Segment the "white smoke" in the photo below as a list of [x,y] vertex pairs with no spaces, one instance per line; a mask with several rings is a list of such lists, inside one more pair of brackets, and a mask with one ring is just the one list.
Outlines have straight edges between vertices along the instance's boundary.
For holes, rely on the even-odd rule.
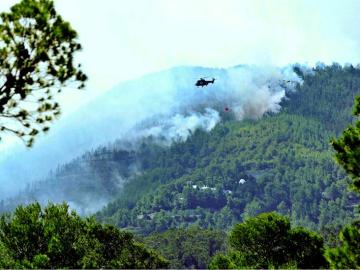
[[177,114],[168,119],[164,118],[159,120],[157,124],[153,124],[151,127],[141,130],[137,133],[138,138],[141,139],[145,137],[152,137],[158,142],[169,146],[172,142],[177,141],[184,141],[197,129],[201,129],[207,131],[211,131],[220,120],[219,112],[210,108],[206,108],[204,114],[197,113],[193,113],[188,116]]
[[[238,120],[246,118],[258,118],[267,112],[277,112],[281,109],[279,103],[284,97],[286,91],[293,91],[296,84],[301,83],[301,79],[293,72],[292,67],[279,68],[273,67],[239,66],[227,69],[217,69],[197,67],[180,67],[149,75],[134,81],[123,83],[103,95],[80,109],[68,117],[54,124],[49,135],[38,139],[33,148],[25,151],[22,145],[16,149],[9,149],[8,154],[2,153],[0,164],[0,199],[8,196],[22,188],[28,183],[48,173],[49,170],[80,155],[85,151],[116,140],[133,141],[150,136],[161,143],[168,145],[175,141],[184,141],[197,129],[208,131],[214,128],[224,115],[231,115]],[[215,78],[215,83],[204,87],[197,87],[193,84],[201,77]],[[228,111],[224,112],[225,107]]]
[[[184,141],[194,130],[199,129],[210,131],[221,119],[220,114],[226,109],[226,113],[231,114],[239,121],[245,118],[252,118],[257,119],[267,112],[278,112],[281,108],[279,104],[284,97],[286,91],[292,91],[297,83],[301,83],[301,79],[294,73],[291,67],[284,68],[240,66],[232,69],[200,69],[201,72],[185,73],[183,69],[175,70],[167,76],[165,80],[158,80],[155,75],[155,80],[149,80],[146,89],[137,89],[129,94],[128,100],[137,100],[131,106],[130,112],[122,112],[127,113],[136,112],[136,116],[129,117],[133,120],[127,130],[136,131],[126,135],[137,139],[150,136],[169,145],[173,141]],[[202,75],[207,75],[208,79],[215,78],[215,83],[204,87],[194,87],[194,82]]]

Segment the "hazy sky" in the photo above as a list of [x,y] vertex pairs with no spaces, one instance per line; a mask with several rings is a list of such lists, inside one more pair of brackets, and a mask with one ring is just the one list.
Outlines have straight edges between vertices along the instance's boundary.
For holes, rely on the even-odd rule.
[[[76,102],[84,102],[124,80],[132,79],[148,73],[179,65],[196,65],[216,67],[224,67],[239,64],[282,65],[296,62],[313,64],[319,61],[330,63],[334,61],[341,63],[360,63],[360,18],[358,14],[360,7],[360,1],[341,0],[310,1],[300,0],[269,1],[212,0],[59,0],[55,0],[57,11],[77,29],[84,50],[78,55],[78,60],[83,63],[84,68],[89,76],[88,91],[75,94],[66,93],[61,99],[65,114],[73,109]],[[6,11],[17,0],[0,0],[0,11]]]
[[[69,21],[78,32],[84,49],[79,58],[84,65],[91,79],[89,85],[91,89],[104,91],[120,81],[135,78],[144,74],[173,66],[184,65],[225,66],[246,63],[283,65],[296,62],[313,64],[319,61],[330,63],[334,61],[355,63],[360,62],[360,18],[358,14],[360,7],[360,1],[343,0],[339,1],[328,0],[324,1],[287,0],[281,1],[195,0],[54,0],[60,14]],[[13,0],[0,0],[0,10],[3,11],[17,1]]]
[[226,66],[247,63],[284,65],[295,61],[312,63],[317,61],[360,62],[360,18],[358,13],[360,9],[360,1],[331,1],[303,1],[281,1],[197,0],[81,0],[56,0],[56,4],[60,13],[71,22],[80,35],[84,50],[81,60],[86,66],[95,86],[106,89],[122,80],[136,77],[143,74],[172,66],[185,65]]

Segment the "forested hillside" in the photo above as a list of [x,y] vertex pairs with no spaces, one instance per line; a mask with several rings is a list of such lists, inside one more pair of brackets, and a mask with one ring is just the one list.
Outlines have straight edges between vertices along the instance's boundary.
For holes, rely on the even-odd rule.
[[[0,192],[0,197],[7,200],[3,202],[1,209],[10,210],[15,208],[17,204],[37,200],[44,204],[48,201],[60,202],[65,200],[82,214],[89,214],[99,210],[116,196],[125,181],[150,167],[160,167],[156,160],[161,147],[152,147],[153,156],[148,153],[148,147],[142,147],[141,143],[168,146],[175,141],[184,141],[198,129],[210,131],[224,118],[228,117],[230,113],[223,113],[225,106],[230,107],[237,120],[241,120],[245,117],[258,117],[267,111],[278,111],[280,102],[287,89],[291,89],[301,80],[289,65],[283,68],[255,67],[245,65],[224,69],[186,66],[173,68],[144,76],[138,79],[121,83],[98,98],[82,107],[65,122],[53,136],[49,135],[48,140],[28,151],[20,151],[9,153],[9,157],[1,156],[0,163],[0,180],[8,183]],[[198,89],[193,82],[204,74],[220,79],[213,86]],[[8,199],[14,191],[24,190],[18,196]],[[292,81],[284,84],[284,79]],[[29,183],[25,191],[25,183]]]
[[[163,231],[172,227],[186,227],[192,223],[207,228],[226,228],[248,216],[253,216],[261,212],[276,211],[290,216],[293,223],[328,233],[346,223],[353,217],[353,206],[359,199],[347,191],[348,178],[333,160],[329,144],[329,140],[343,129],[351,120],[351,106],[360,86],[360,70],[351,66],[343,68],[336,64],[328,67],[318,67],[313,74],[303,74],[299,68],[298,72],[304,79],[304,83],[294,92],[287,93],[287,99],[282,103],[283,108],[281,113],[268,115],[258,120],[250,120],[239,122],[232,121],[230,117],[209,133],[198,131],[184,143],[174,144],[170,149],[161,151],[153,161],[151,166],[133,180],[126,183],[118,198],[97,215],[98,219],[124,227],[132,228],[146,234],[155,231]],[[149,156],[154,151],[152,145],[142,145],[148,148]]]
[[67,200],[69,204],[83,214],[92,212],[112,200],[103,210],[96,215],[99,220],[146,234],[175,227],[187,227],[192,224],[207,228],[225,229],[249,216],[274,210],[290,216],[293,224],[323,231],[329,237],[343,224],[347,223],[353,218],[353,205],[359,200],[347,190],[348,178],[333,160],[333,154],[328,141],[341,131],[351,120],[351,107],[360,87],[360,69],[334,65],[326,67],[318,67],[312,72],[294,68],[304,81],[295,91],[287,91],[280,114],[270,113],[259,119],[236,121],[232,111],[221,113],[222,120],[210,133],[198,129],[184,142],[178,142],[169,147],[161,146],[150,137],[135,145],[129,142],[120,141],[91,151],[67,164],[61,166],[42,181],[34,184],[17,196],[1,202],[1,211],[13,210],[17,204],[36,200],[46,204],[50,195],[58,201]]
[[114,1],[91,1],[29,0],[0,1],[0,269],[360,269],[360,44],[357,24],[360,1],[305,1],[294,4],[272,1],[261,4],[249,1],[209,1],[205,3],[184,1]]

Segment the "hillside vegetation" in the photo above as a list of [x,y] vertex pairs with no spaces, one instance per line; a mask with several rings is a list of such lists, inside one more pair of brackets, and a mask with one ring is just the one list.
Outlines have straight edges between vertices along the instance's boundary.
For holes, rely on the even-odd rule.
[[317,68],[312,72],[305,72],[299,68],[294,68],[305,82],[295,90],[287,92],[287,98],[283,100],[281,113],[268,114],[260,119],[248,119],[240,122],[235,120],[231,112],[222,112],[223,121],[208,133],[197,129],[185,142],[174,143],[170,148],[155,143],[149,138],[136,145],[122,141],[90,151],[69,163],[61,166],[42,181],[34,184],[17,196],[0,202],[0,211],[13,210],[20,203],[27,203],[36,200],[46,204],[50,196],[60,202],[65,200],[83,214],[90,213],[111,201],[96,217],[101,221],[145,234],[164,231],[170,228],[185,228],[192,224],[205,228],[214,228],[225,230],[246,217],[256,215],[262,212],[276,211],[289,216],[292,224],[305,226],[310,229],[321,230],[327,239],[331,239],[342,225],[351,221],[354,215],[353,205],[358,202],[358,198],[347,190],[348,178],[333,160],[333,154],[328,141],[338,134],[352,121],[351,110],[354,98],[360,88],[360,70],[351,66],[346,68],[335,64],[331,66]]
[[100,220],[147,234],[156,231],[160,232],[175,227],[186,227],[192,224],[207,228],[227,228],[249,216],[254,216],[262,212],[276,211],[282,214],[289,215],[292,223],[321,231],[328,236],[353,218],[354,213],[353,206],[359,199],[347,190],[348,178],[333,160],[333,153],[329,145],[329,140],[341,132],[351,120],[351,106],[360,86],[360,70],[351,66],[346,68],[335,64],[331,66],[316,68],[313,74],[304,74],[300,69],[296,70],[304,79],[303,85],[298,87],[297,91],[287,93],[287,99],[282,102],[283,109],[280,113],[269,115],[257,120],[235,121],[228,115],[226,120],[209,133],[197,131],[186,142],[173,144],[168,150],[148,143],[143,143],[139,150],[145,155],[141,157],[142,173],[126,183],[118,198],[96,215]]

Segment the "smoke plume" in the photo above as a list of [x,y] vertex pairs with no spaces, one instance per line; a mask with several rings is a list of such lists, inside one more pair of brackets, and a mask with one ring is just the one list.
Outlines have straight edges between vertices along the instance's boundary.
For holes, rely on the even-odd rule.
[[[71,115],[55,123],[49,135],[39,138],[32,149],[26,151],[22,145],[3,152],[0,161],[0,198],[4,199],[23,188],[26,184],[45,176],[52,169],[98,146],[107,144],[116,140],[122,140],[136,143],[136,141],[150,136],[160,143],[168,145],[175,141],[184,141],[197,129],[209,131],[227,114],[240,121],[245,118],[257,119],[267,112],[277,112],[281,109],[279,103],[284,97],[286,91],[293,91],[297,83],[301,83],[301,79],[293,71],[292,67],[279,68],[274,67],[237,66],[226,69],[195,67],[179,67],[145,76],[137,80],[122,83],[95,100],[84,106]],[[195,82],[202,77],[209,79],[215,78],[215,82],[205,87],[195,87]]]

